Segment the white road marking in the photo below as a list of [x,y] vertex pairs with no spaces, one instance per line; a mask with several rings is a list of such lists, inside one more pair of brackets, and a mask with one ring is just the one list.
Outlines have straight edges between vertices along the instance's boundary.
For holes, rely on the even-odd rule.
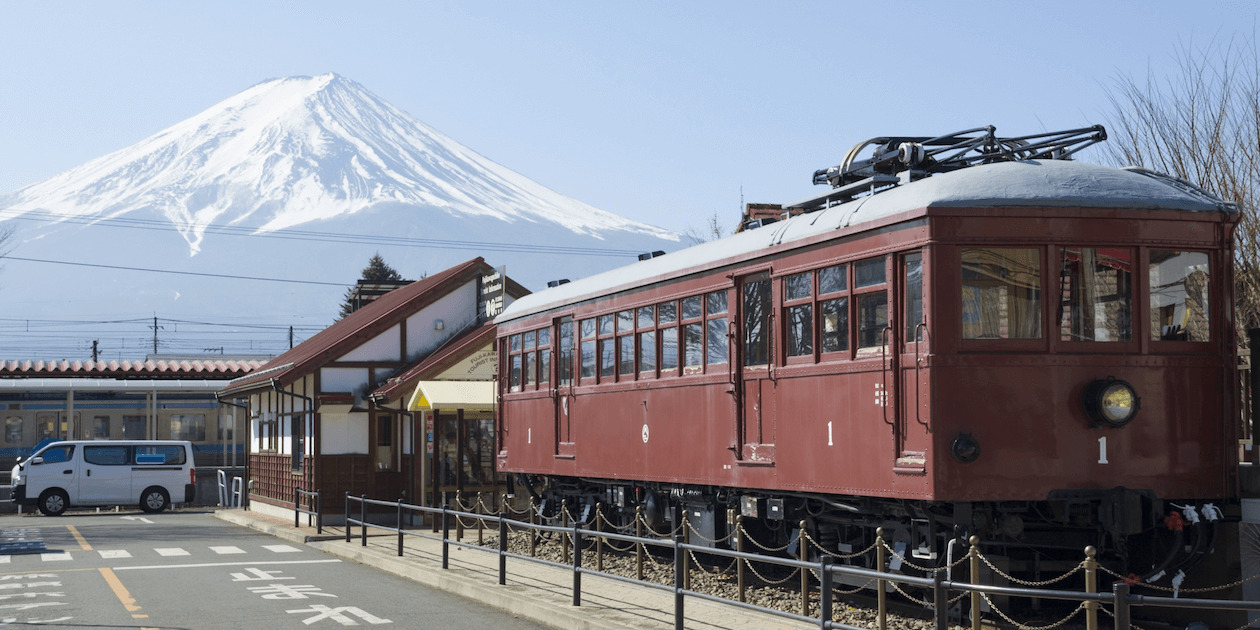
[[301,550],[288,545],[263,545],[263,548],[276,553],[293,553],[300,552]]
[[123,550],[98,550],[98,552],[103,559],[123,559],[132,557],[132,555],[129,551]]
[[11,561],[11,556],[9,555],[0,555],[0,564],[4,564],[12,562]]
[[42,553],[41,557],[43,561],[67,561],[72,560],[71,553],[62,551],[64,552],[54,552]]
[[166,557],[189,556],[189,552],[181,548],[155,548],[154,551],[160,555]]
[[232,546],[211,546],[210,549],[217,554],[223,555],[236,554],[244,554],[246,552],[238,547]]
[[112,567],[113,571],[138,570],[165,569],[200,568],[213,567],[281,565],[296,564],[337,563],[343,562],[339,559],[320,559],[315,560],[275,561],[249,562],[251,561],[235,562],[207,563],[164,565],[128,566]]

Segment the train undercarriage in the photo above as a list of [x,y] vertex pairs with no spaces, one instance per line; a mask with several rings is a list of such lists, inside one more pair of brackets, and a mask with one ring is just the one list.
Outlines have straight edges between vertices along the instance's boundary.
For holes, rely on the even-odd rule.
[[1092,491],[1059,491],[1042,501],[942,502],[802,493],[782,493],[719,487],[517,475],[514,486],[526,489],[540,505],[544,516],[560,516],[562,505],[569,518],[590,523],[597,511],[614,526],[629,525],[642,517],[647,535],[663,536],[675,531],[685,518],[694,535],[692,543],[729,546],[736,523],[761,549],[795,549],[803,528],[810,541],[810,560],[817,560],[820,548],[868,569],[874,562],[874,553],[847,557],[872,546],[880,529],[886,545],[908,564],[929,568],[949,566],[968,552],[971,536],[978,537],[980,552],[1004,572],[1034,580],[1070,571],[1084,559],[1086,547],[1093,547],[1106,573],[1123,576],[1130,581],[1179,585],[1188,571],[1212,553],[1223,514],[1217,504],[1162,500],[1147,492],[1122,488]]

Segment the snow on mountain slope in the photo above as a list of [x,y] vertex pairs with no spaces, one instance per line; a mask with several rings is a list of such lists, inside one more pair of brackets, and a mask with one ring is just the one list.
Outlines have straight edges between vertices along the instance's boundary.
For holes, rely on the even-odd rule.
[[623,218],[561,195],[474,152],[383,101],[357,83],[332,73],[314,77],[295,77],[265,81],[140,142],[0,198],[6,219],[37,211],[62,218],[113,218],[137,211],[156,212],[170,220],[195,255],[204,247],[207,225],[247,226],[266,232],[352,215],[377,206],[408,206],[460,216],[490,217],[511,223],[551,224],[586,238],[679,241],[675,233]]

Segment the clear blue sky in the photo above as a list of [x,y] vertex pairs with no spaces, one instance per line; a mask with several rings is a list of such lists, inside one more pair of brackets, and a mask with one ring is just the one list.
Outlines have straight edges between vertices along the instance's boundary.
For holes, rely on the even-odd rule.
[[266,78],[337,72],[491,159],[571,197],[676,231],[701,224],[716,211],[733,222],[742,189],[746,201],[789,202],[811,194],[812,170],[838,163],[851,145],[879,134],[936,135],[990,123],[1009,136],[1107,122],[1107,89],[1120,74],[1165,76],[1175,65],[1176,46],[1253,37],[1258,5],[1248,2],[497,2],[26,2],[0,1],[0,192],[8,192],[131,144]]

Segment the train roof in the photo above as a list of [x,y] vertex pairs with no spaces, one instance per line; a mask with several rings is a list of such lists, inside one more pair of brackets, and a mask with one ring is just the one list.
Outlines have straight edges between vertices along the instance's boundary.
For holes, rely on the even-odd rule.
[[1004,207],[1127,208],[1209,213],[1214,212],[1237,213],[1237,207],[1214,197],[1191,184],[1142,169],[1120,169],[1066,160],[1027,160],[978,165],[899,185],[881,192],[719,239],[563,284],[519,298],[494,320],[503,323],[550,309],[640,286],[648,282],[668,280],[711,267],[714,263],[758,250],[771,250],[827,232],[873,222],[902,213],[934,207]]

